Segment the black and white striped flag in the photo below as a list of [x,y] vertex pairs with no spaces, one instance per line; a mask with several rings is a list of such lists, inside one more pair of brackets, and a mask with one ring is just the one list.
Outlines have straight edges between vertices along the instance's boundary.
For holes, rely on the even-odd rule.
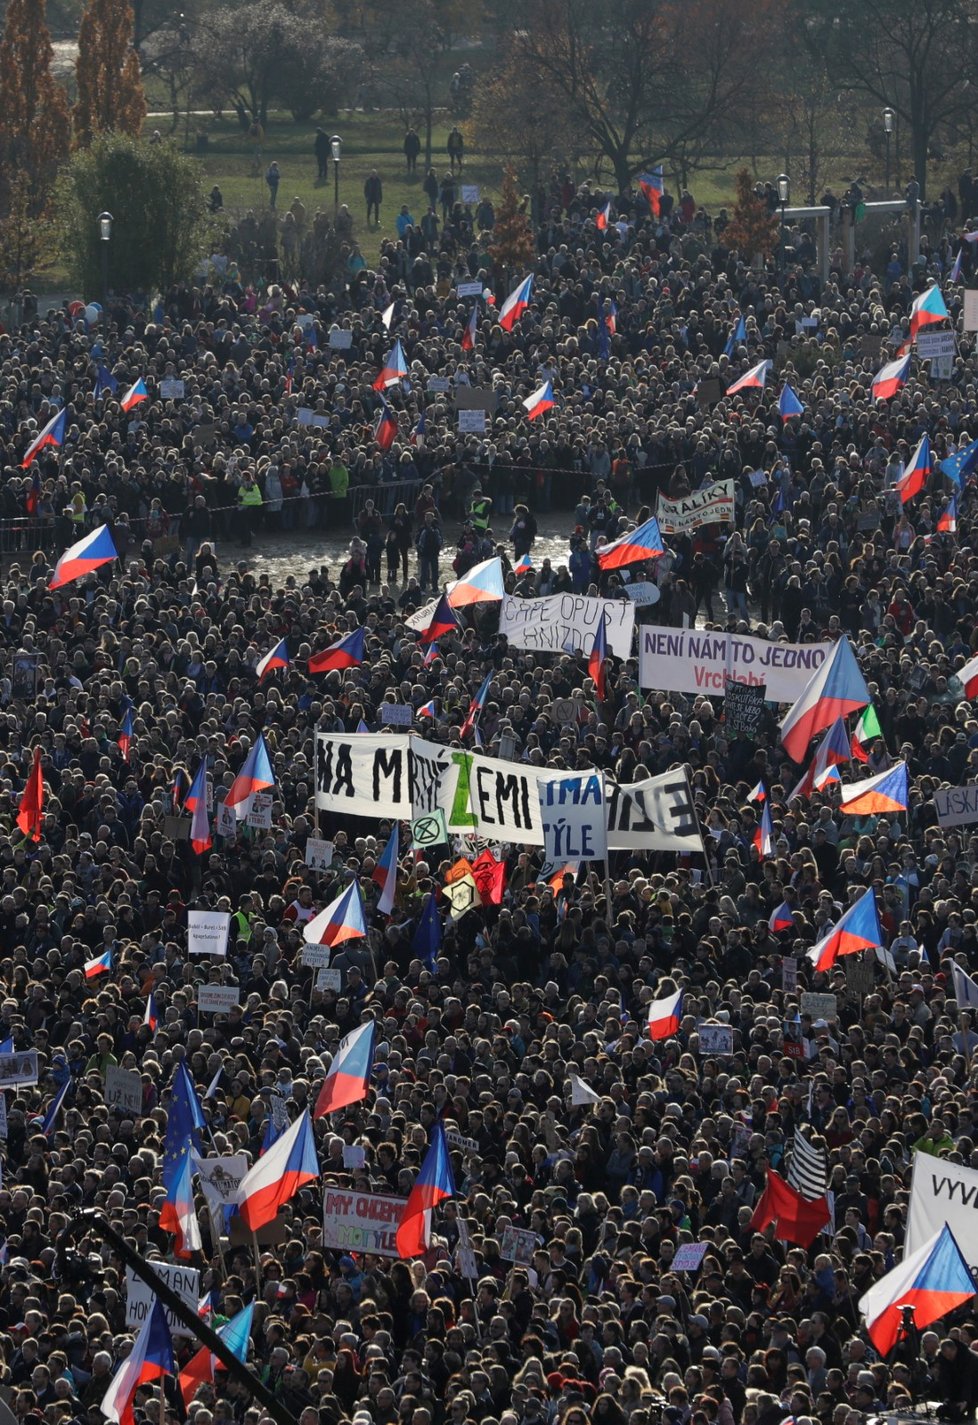
[[827,1184],[827,1157],[824,1149],[816,1147],[809,1143],[799,1128],[796,1127],[786,1181],[807,1200],[814,1200],[824,1195]]

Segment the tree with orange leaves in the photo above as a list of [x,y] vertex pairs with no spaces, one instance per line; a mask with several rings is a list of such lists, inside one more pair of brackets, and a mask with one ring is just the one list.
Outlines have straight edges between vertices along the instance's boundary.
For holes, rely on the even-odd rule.
[[8,0],[0,51],[0,210],[8,215],[15,187],[18,193],[17,206],[29,217],[37,217],[44,209],[60,162],[67,156],[70,139],[69,105],[65,91],[52,77],[53,48],[46,20],[46,0]]
[[534,235],[526,210],[526,203],[520,196],[513,167],[507,167],[504,172],[500,201],[496,214],[490,246],[490,254],[497,273],[506,278],[512,273],[523,273],[532,266],[536,255]]
[[111,132],[138,135],[147,113],[138,56],[133,46],[133,12],[129,0],[87,0],[79,31],[79,46],[76,72],[77,98],[73,114],[76,145],[81,148],[89,146],[96,136]]
[[750,262],[758,255],[766,257],[772,253],[778,241],[779,233],[779,222],[777,217],[769,212],[767,204],[754,193],[749,171],[745,166],[736,174],[736,188],[737,196],[731,220],[724,233],[724,246],[737,251],[745,261]]

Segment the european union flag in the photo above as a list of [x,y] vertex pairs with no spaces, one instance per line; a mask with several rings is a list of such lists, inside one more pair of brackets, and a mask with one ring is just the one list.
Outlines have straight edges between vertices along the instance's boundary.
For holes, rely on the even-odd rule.
[[958,488],[962,487],[965,476],[972,473],[978,460],[978,440],[976,440],[939,463],[939,468]]
[[425,902],[412,943],[412,950],[425,964],[431,971],[436,968],[437,953],[442,943],[442,927],[437,908],[435,892],[431,891]]
[[171,1099],[168,1111],[161,1176],[168,1200],[173,1201],[177,1180],[183,1161],[191,1151],[201,1152],[200,1132],[205,1126],[204,1116],[190,1075],[185,1063],[182,1059],[177,1065],[171,1085]]

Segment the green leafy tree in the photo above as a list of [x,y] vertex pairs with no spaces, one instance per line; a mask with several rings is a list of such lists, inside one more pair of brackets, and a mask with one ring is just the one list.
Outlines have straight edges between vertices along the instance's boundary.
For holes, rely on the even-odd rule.
[[112,290],[153,292],[190,278],[197,263],[206,252],[210,230],[203,173],[199,164],[180,153],[172,143],[152,143],[113,133],[96,139],[90,147],[75,154],[58,181],[57,200],[58,235],[74,276],[88,296],[101,292],[101,251],[97,217],[105,209],[114,215],[109,257],[109,280]]
[[536,252],[533,230],[526,211],[527,205],[518,188],[515,171],[508,166],[504,172],[499,205],[497,209],[490,247],[490,253],[495,267],[501,276],[526,272],[534,263]]
[[73,114],[76,145],[85,148],[100,134],[112,132],[138,135],[147,114],[138,55],[133,46],[133,13],[129,0],[87,0],[79,30],[79,44],[76,71],[77,98]]

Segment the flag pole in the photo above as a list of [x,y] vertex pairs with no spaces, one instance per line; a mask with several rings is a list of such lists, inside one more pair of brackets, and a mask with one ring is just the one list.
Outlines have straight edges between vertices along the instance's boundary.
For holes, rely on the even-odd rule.
[[689,804],[701,843],[702,852],[706,867],[707,877],[711,887],[716,887],[716,881],[701,826],[689,776],[690,769],[688,764],[684,764],[684,773],[689,800]]
[[253,1228],[251,1233],[256,1277],[256,1296],[261,1294],[261,1273],[260,1256],[256,1230]]

